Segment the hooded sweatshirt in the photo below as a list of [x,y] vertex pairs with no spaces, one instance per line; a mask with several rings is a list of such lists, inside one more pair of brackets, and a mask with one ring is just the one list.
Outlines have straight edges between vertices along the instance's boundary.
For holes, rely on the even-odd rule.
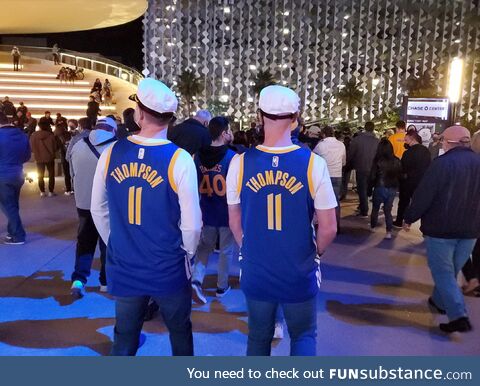
[[28,137],[18,128],[11,126],[0,127],[0,181],[9,181],[23,178],[23,164],[29,160],[31,155]]
[[229,149],[227,145],[222,146],[209,146],[199,151],[195,159],[199,184],[200,200],[200,206],[202,211],[203,221],[204,225],[215,227],[228,227],[228,207],[226,197],[226,177],[230,163],[236,153]]
[[[73,147],[71,151],[70,162],[71,173],[74,186],[76,206],[80,209],[90,210],[93,182],[94,177],[98,160],[97,157],[82,137]],[[100,154],[108,147],[112,145],[115,133],[103,130],[92,130],[88,136],[91,143]]]

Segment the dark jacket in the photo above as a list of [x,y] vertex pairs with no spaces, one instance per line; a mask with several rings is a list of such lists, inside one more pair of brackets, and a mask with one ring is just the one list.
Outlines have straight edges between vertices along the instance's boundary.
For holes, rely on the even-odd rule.
[[369,182],[369,191],[370,195],[374,187],[398,188],[402,174],[402,169],[400,160],[396,157],[392,158],[394,159],[389,160],[381,159],[373,162]]
[[55,136],[52,131],[39,130],[33,133],[30,137],[30,143],[31,149],[34,154],[35,160],[38,163],[46,163],[51,162],[55,160],[56,151],[58,150],[58,142]]
[[55,125],[54,124],[54,122],[52,118],[51,117],[41,116],[39,120],[39,125],[48,123],[51,126]]
[[201,149],[210,146],[211,142],[211,138],[207,128],[198,121],[192,118],[190,118],[168,130],[168,139],[179,147],[184,149],[192,155],[196,153]]
[[226,144],[222,146],[209,146],[205,148],[200,150],[198,153],[199,160],[202,165],[208,168],[212,168],[222,160],[225,156],[229,148]]
[[28,138],[21,129],[10,125],[6,126],[0,127],[0,180],[5,181],[15,180],[23,177],[23,163],[29,161],[31,154]]
[[429,150],[424,146],[419,143],[408,148],[404,153],[401,160],[403,173],[402,189],[404,187],[413,192],[417,187],[423,177],[431,162],[431,158]]
[[25,133],[29,136],[35,132],[37,125],[38,121],[34,118],[32,117],[26,121],[25,124],[26,125],[25,129]]
[[5,115],[10,116],[15,116],[16,114],[16,109],[14,105],[11,101],[4,101],[3,104],[3,111]]
[[421,218],[421,231],[427,236],[449,239],[471,239],[480,237],[480,156],[468,148],[459,147],[450,150],[443,155],[435,159],[424,175],[413,196],[412,202],[405,215],[405,223],[410,224]]
[[375,157],[379,141],[372,132],[362,132],[351,141],[347,155],[347,170],[355,169],[357,172],[370,173],[374,157]]
[[87,108],[86,115],[90,117],[91,116],[97,116],[101,110],[99,105],[98,102],[94,101],[89,101],[87,105]]

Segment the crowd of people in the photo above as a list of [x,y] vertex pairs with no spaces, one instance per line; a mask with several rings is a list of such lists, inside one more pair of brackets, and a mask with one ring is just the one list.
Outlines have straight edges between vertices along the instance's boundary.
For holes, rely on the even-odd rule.
[[56,79],[59,79],[63,84],[63,82],[67,83],[74,84],[76,80],[80,80],[84,78],[83,69],[81,68],[75,67],[77,68],[73,68],[66,66],[62,66],[64,67],[61,67],[57,75]]
[[[428,303],[433,311],[447,315],[449,321],[438,326],[446,333],[466,332],[472,329],[463,295],[480,295],[480,204],[471,198],[480,195],[480,131],[471,138],[469,130],[455,125],[436,135],[428,149],[414,128],[407,130],[405,122],[398,121],[394,131],[376,135],[374,122],[368,122],[355,135],[326,125],[318,138],[309,137],[299,118],[300,98],[292,89],[277,85],[265,87],[259,95],[257,120],[248,131],[231,132],[229,119],[202,110],[176,125],[177,97],[163,82],[148,78],[140,82],[137,93],[131,96],[137,108],[124,110],[123,121],[113,116],[98,117],[98,104],[92,97],[86,117],[77,122],[58,115],[55,123],[48,113],[37,122],[40,130],[30,133],[30,145],[22,126],[12,119],[11,107],[0,113],[0,176],[2,209],[9,220],[5,244],[22,244],[26,240],[18,209],[19,193],[23,183],[22,164],[28,160],[32,150],[38,167],[41,196],[46,195],[42,176],[46,167],[49,171],[49,195],[54,195],[53,162],[59,149],[65,177],[66,192],[74,195],[79,221],[76,253],[70,292],[76,299],[84,296],[97,244],[101,255],[100,290],[114,295],[116,318],[112,355],[136,355],[144,321],[159,311],[169,332],[173,355],[194,355],[191,314],[192,300],[204,305],[208,300],[203,291],[204,279],[211,253],[218,248],[219,255],[216,296],[221,298],[231,290],[229,277],[232,259],[239,258],[241,268],[241,289],[245,295],[248,313],[247,355],[270,355],[272,338],[283,336],[282,325],[286,323],[290,337],[291,355],[316,355],[316,296],[321,278],[320,259],[341,229],[340,206],[352,184],[358,196],[357,217],[368,219],[371,232],[377,232],[380,210],[385,214],[385,239],[393,239],[395,226],[407,232],[418,219],[426,241],[428,263],[435,287]],[[467,282],[463,289],[457,285],[457,276],[462,269]],[[395,221],[392,213],[397,195],[399,199]],[[103,88],[99,79],[95,91]]]

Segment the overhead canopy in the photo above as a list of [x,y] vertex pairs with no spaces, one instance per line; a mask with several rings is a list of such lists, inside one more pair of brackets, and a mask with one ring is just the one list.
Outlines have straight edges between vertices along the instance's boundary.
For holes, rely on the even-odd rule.
[[70,32],[109,27],[126,23],[140,17],[147,10],[147,0],[30,0],[2,0],[0,10],[2,17],[0,24],[0,34],[19,34],[42,33]]

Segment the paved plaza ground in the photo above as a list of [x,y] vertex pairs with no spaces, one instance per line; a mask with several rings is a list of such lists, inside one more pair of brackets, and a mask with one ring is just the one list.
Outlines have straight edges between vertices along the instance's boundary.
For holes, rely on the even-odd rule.
[[[369,233],[367,220],[354,217],[353,212],[357,204],[353,193],[343,205],[342,232],[322,259],[323,284],[318,299],[318,355],[480,355],[480,298],[465,298],[474,330],[465,334],[444,335],[438,328],[438,323],[445,321],[445,317],[431,313],[426,302],[432,288],[432,281],[426,262],[423,240],[417,226],[409,235],[402,231],[396,233],[393,240],[383,240],[384,228],[373,234]],[[35,184],[26,184],[22,192],[21,212],[28,235],[28,243],[22,246],[0,245],[0,355],[107,355],[110,349],[114,322],[114,304],[110,296],[98,292],[98,259],[96,259],[85,297],[74,302],[69,295],[70,277],[74,263],[75,241],[77,222],[74,198],[61,195],[53,198],[40,198]],[[203,306],[194,305],[192,315],[196,355],[245,355],[247,339],[247,318],[244,298],[238,284],[238,263],[234,262],[232,283],[235,288],[219,301],[214,296],[215,280],[213,263],[206,281],[209,302]],[[167,332],[159,317],[144,324],[145,342],[137,355],[170,355]],[[289,355],[289,340],[287,335],[283,340],[274,341],[272,355]],[[0,216],[1,233],[5,228],[5,218]],[[64,187],[57,178],[58,192]]]

